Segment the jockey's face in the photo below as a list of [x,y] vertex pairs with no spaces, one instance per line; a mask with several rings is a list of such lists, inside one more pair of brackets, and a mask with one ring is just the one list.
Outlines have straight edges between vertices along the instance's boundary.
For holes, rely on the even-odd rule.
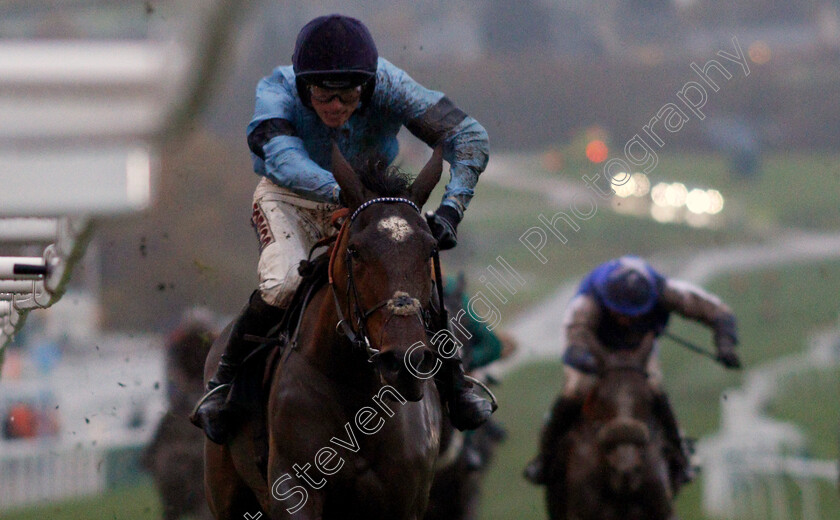
[[358,106],[361,98],[361,87],[357,87],[349,89],[329,89],[311,85],[310,87],[310,98],[312,106],[315,111],[324,124],[331,128],[339,128],[345,124]]

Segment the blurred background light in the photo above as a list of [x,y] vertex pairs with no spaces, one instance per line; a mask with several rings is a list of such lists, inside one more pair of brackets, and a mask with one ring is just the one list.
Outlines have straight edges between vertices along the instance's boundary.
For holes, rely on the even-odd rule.
[[680,207],[685,204],[687,195],[687,190],[684,184],[677,182],[667,186],[665,190],[665,199],[668,205],[675,207]]
[[628,177],[627,173],[623,172],[618,172],[612,179],[612,186],[614,191],[617,196],[624,198],[631,196],[636,192],[636,185],[633,176]]
[[672,223],[677,221],[677,209],[671,206],[655,204],[651,206],[650,211],[651,217],[656,221],[662,223]]
[[710,206],[710,198],[708,194],[705,190],[695,188],[688,193],[685,200],[685,205],[689,212],[696,214],[702,214],[707,212]]
[[633,195],[637,197],[643,197],[647,195],[650,191],[650,182],[647,176],[643,173],[636,173],[631,176],[631,181],[634,186],[634,190]]
[[609,151],[607,146],[601,139],[596,139],[589,142],[586,146],[585,153],[588,160],[593,163],[599,163],[603,162],[607,159]]
[[724,205],[724,199],[720,192],[716,190],[711,189],[706,192],[709,198],[709,206],[707,212],[712,215],[720,213],[723,209]]
[[759,40],[752,43],[748,48],[748,55],[751,61],[759,65],[765,64],[769,62],[772,56],[771,49],[764,41]]
[[662,207],[669,205],[666,198],[666,192],[669,186],[667,183],[659,183],[653,187],[651,191],[651,197],[655,205]]

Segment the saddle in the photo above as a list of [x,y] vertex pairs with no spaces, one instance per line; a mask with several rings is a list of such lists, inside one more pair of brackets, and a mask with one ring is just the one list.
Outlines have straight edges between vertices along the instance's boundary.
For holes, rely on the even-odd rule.
[[267,477],[268,442],[267,427],[267,406],[272,376],[277,368],[296,347],[297,333],[304,311],[311,298],[328,280],[329,251],[309,260],[301,261],[298,271],[302,279],[281,321],[263,338],[245,336],[249,340],[261,343],[243,362],[234,378],[228,400],[236,405],[233,409],[241,411],[243,415],[256,424],[254,440],[257,456],[256,463],[263,477]]

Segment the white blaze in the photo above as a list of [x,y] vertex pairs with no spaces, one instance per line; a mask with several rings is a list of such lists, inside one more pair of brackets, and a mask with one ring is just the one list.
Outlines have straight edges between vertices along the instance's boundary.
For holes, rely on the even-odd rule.
[[387,234],[392,241],[401,242],[411,235],[413,232],[409,224],[404,218],[397,216],[390,216],[379,221],[377,225],[377,229]]

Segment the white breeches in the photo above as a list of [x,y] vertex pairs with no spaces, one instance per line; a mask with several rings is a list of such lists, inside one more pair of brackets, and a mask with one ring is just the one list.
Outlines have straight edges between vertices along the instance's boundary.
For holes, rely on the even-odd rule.
[[264,300],[271,305],[284,308],[288,305],[301,280],[298,270],[299,263],[308,257],[311,247],[320,239],[338,232],[330,223],[330,216],[339,206],[307,200],[263,178],[259,183],[254,193],[252,221],[260,239],[260,257],[258,266],[259,280],[259,289]]

